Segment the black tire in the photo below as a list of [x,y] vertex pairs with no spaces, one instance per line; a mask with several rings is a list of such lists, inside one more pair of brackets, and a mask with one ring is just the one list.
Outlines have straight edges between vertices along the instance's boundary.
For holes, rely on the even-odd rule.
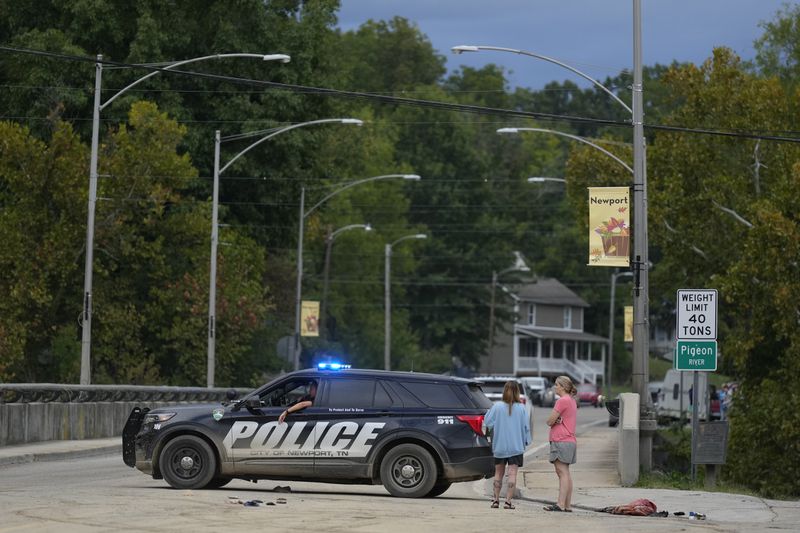
[[384,486],[389,493],[395,497],[418,498],[428,495],[436,485],[438,475],[435,462],[430,453],[420,446],[413,444],[400,444],[389,451],[382,460],[380,468],[381,479]]
[[217,489],[222,487],[226,485],[232,481],[232,478],[216,477],[211,480],[204,488],[207,489]]
[[452,483],[450,482],[437,482],[431,491],[424,496],[428,498],[436,497],[444,493],[451,487]]
[[201,438],[190,435],[183,435],[175,438],[166,444],[159,457],[159,468],[166,482],[172,487],[178,489],[201,489],[209,485],[215,477],[216,471],[216,458],[209,444]]

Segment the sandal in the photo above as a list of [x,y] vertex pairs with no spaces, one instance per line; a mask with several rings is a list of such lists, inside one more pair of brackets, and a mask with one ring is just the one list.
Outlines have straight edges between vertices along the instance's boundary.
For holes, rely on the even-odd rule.
[[546,506],[543,508],[545,511],[564,512],[569,512],[556,505],[557,504],[554,504]]
[[494,508],[499,508],[499,501],[497,500],[492,500],[491,504],[491,508],[496,509]]
[[505,502],[504,500],[503,508],[506,509],[511,509],[511,510],[515,509],[515,507],[510,501],[506,500]]

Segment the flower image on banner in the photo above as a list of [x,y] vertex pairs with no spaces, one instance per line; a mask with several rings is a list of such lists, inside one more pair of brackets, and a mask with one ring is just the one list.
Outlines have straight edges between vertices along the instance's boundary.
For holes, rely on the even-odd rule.
[[315,337],[319,336],[319,319],[320,303],[317,301],[303,301],[301,308],[301,336],[311,336]]
[[629,187],[604,187],[602,188],[589,188],[589,266],[599,266],[628,267],[630,262],[631,240],[630,220]]

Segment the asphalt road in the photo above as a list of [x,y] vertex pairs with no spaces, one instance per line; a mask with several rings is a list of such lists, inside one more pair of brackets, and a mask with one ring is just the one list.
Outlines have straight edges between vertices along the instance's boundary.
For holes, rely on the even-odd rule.
[[[22,531],[52,532],[91,531],[264,531],[404,531],[484,531],[501,525],[493,522],[502,517],[505,526],[517,531],[531,527],[533,514],[541,524],[554,519],[550,513],[543,513],[540,503],[520,501],[516,511],[492,510],[488,508],[489,481],[456,484],[442,496],[430,499],[394,499],[380,486],[262,481],[256,484],[238,480],[219,490],[171,490],[163,480],[155,480],[123,464],[117,455],[57,461],[12,465],[0,468],[0,533]],[[545,444],[547,409],[536,408],[534,412],[534,442],[528,454]],[[579,426],[607,420],[606,410],[584,407],[579,410]],[[276,504],[251,507],[228,503],[232,498],[244,501],[257,499]],[[291,487],[291,493],[281,493],[271,490],[278,485]],[[582,518],[570,515],[577,526]],[[609,525],[609,531],[618,529]]]

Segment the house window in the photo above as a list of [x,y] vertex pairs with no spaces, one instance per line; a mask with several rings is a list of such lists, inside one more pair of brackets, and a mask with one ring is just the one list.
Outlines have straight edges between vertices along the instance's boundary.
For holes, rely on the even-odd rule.
[[570,307],[564,307],[564,329],[572,329],[572,308]]
[[531,303],[532,304],[528,304],[528,311],[527,322],[530,326],[535,324],[536,305]]

